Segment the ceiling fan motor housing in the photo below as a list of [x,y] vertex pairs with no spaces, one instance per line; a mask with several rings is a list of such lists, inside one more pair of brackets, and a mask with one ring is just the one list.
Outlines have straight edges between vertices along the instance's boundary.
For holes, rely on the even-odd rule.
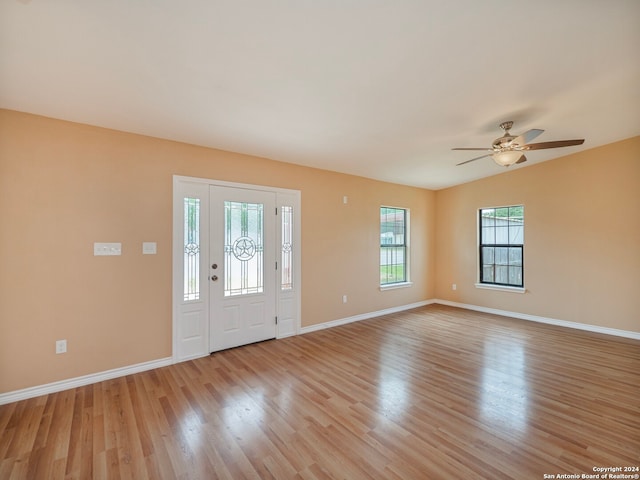
[[494,151],[501,151],[506,149],[510,149],[516,146],[518,144],[512,144],[512,142],[516,137],[508,134],[504,136],[497,139],[492,143],[492,147]]
[[505,121],[498,126],[504,131],[504,135],[496,140],[492,143],[492,147],[495,152],[498,152],[514,148],[518,145],[512,143],[516,136],[511,135],[509,131],[512,127],[514,122],[512,121]]

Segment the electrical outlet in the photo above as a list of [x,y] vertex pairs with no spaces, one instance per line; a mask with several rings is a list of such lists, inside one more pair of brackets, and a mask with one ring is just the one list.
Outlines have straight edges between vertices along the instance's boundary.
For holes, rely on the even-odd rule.
[[67,351],[67,340],[65,339],[63,340],[57,340],[56,343],[56,354],[60,354],[68,352]]
[[347,302],[347,295],[343,295],[342,300],[342,302],[346,304]]
[[454,282],[454,284],[452,284],[452,290],[455,290],[453,291],[457,290],[457,286]]

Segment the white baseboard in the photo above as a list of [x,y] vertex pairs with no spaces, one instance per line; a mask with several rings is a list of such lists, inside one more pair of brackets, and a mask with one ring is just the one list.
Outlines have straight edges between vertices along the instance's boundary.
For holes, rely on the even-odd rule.
[[557,319],[491,308],[439,299],[432,299],[407,305],[376,311],[335,320],[323,323],[301,328],[300,334],[303,334],[347,324],[358,321],[364,320],[415,308],[431,304],[439,304],[503,316],[541,323],[605,334],[633,339],[640,340],[640,332],[630,331]]
[[164,358],[110,370],[64,380],[43,385],[28,388],[11,392],[0,394],[0,405],[6,404],[39,396],[59,392],[65,390],[124,376],[170,365],[173,363],[171,356]]
[[582,330],[633,339],[640,340],[640,332],[630,331],[575,322],[514,312],[467,304],[438,299],[436,299],[432,302],[434,303],[456,307],[487,313],[510,317],[524,320]]
[[419,302],[381,310],[330,321],[301,328],[299,333],[303,334],[347,324],[354,322],[373,318],[385,315],[399,312],[428,305],[437,302],[434,300],[427,300]]
[[[610,335],[640,340],[640,332],[629,331],[568,321],[490,308],[438,299],[433,299],[357,315],[301,328],[299,334],[304,334],[337,326],[399,312],[432,304],[439,304],[519,319],[571,328]],[[172,357],[164,358],[69,379],[15,391],[0,394],[0,405],[6,404],[39,396],[49,394],[98,382],[141,372],[174,364]]]
[[[171,364],[201,357],[203,355],[196,355],[192,358],[174,359],[170,357],[106,371],[42,385],[5,393],[0,393],[0,405],[58,392],[102,381],[166,366]],[[349,317],[307,327],[301,328],[299,334],[307,333],[350,323],[423,306],[433,303],[433,299],[420,302]]]

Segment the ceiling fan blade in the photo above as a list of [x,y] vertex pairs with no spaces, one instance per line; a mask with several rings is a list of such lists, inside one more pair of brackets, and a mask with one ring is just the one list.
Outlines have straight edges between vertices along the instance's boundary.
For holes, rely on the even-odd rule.
[[484,148],[452,148],[452,150],[458,150],[475,151],[492,151],[492,149]]
[[538,129],[532,129],[527,131],[513,139],[511,143],[514,143],[520,145],[525,145],[544,132],[544,130]]
[[569,146],[580,145],[584,143],[584,139],[574,139],[576,140],[571,140],[555,141],[538,143],[526,145],[525,144],[526,150],[533,150],[554,148],[563,147]]
[[458,166],[463,165],[480,159],[491,156],[488,154],[486,155],[485,155],[473,158],[457,164],[455,165]]
[[527,161],[527,157],[526,159],[525,155],[523,155],[514,163],[519,164],[523,163]]

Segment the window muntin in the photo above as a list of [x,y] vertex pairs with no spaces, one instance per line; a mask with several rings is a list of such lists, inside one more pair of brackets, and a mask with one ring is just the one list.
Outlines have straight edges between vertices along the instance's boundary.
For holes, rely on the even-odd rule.
[[184,225],[183,229],[184,235],[183,256],[183,274],[184,272],[183,297],[184,302],[200,300],[200,199],[187,197],[183,199],[184,217]]
[[408,282],[408,271],[407,264],[408,244],[407,240],[408,224],[408,210],[403,208],[381,207],[380,210],[380,285],[387,285]]
[[479,209],[479,279],[481,284],[498,285],[514,287],[524,287],[523,255],[524,237],[524,207],[520,205]]

